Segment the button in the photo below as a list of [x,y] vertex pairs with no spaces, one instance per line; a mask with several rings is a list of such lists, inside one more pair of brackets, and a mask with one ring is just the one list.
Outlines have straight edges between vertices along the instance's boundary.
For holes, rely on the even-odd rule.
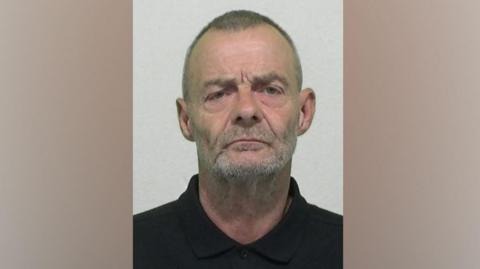
[[242,259],[246,259],[248,256],[248,251],[244,249],[240,249],[239,254]]

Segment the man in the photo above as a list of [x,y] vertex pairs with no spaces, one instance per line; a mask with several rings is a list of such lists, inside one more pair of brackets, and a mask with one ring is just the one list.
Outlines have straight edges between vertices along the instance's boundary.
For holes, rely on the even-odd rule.
[[185,62],[183,78],[183,97],[176,100],[180,128],[185,138],[196,143],[197,149],[199,173],[192,178],[186,191],[178,200],[134,216],[134,269],[151,268],[342,268],[342,217],[307,203],[300,194],[296,181],[290,177],[292,157],[296,143],[296,137],[306,132],[311,124],[315,109],[315,94],[310,88],[301,90],[302,74],[299,58],[293,43],[287,33],[267,17],[248,11],[233,11],[216,18],[201,31],[188,50]]

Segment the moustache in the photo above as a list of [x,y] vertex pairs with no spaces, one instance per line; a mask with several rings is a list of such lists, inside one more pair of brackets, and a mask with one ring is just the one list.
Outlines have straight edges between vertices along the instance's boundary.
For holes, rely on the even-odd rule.
[[226,147],[230,144],[237,140],[243,139],[247,139],[258,140],[265,143],[270,144],[275,140],[275,135],[271,131],[261,128],[257,127],[247,128],[237,128],[231,129],[224,133],[219,137],[219,144],[222,148]]

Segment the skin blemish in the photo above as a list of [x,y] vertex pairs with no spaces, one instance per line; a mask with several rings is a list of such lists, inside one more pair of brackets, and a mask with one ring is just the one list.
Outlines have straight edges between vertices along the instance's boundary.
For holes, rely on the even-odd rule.
[[244,73],[246,72],[241,71],[241,73],[240,82],[242,83],[246,82],[244,81],[249,79],[248,78],[246,74]]

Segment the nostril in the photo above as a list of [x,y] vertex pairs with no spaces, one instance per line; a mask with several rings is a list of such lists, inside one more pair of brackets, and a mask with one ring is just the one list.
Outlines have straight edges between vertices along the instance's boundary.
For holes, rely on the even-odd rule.
[[261,119],[258,115],[254,114],[253,115],[245,116],[246,115],[241,116],[241,115],[238,116],[235,121],[235,124],[243,126],[251,126],[256,124],[260,122],[261,120]]

